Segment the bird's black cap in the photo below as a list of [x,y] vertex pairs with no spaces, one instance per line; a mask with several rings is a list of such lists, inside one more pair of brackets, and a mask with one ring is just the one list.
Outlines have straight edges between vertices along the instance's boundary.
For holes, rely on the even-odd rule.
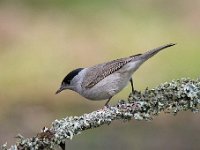
[[67,74],[67,76],[63,79],[62,83],[69,84],[70,84],[71,80],[82,70],[83,70],[83,68],[80,68],[76,69]]

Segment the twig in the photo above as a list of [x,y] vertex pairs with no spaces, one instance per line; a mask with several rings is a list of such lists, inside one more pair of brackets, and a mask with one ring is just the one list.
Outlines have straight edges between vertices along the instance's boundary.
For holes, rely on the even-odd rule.
[[2,146],[3,150],[31,150],[54,149],[56,145],[60,145],[67,148],[67,144],[65,147],[65,140],[74,138],[72,136],[79,134],[83,131],[89,129],[98,127],[105,124],[110,124],[114,120],[129,120],[133,119],[140,120],[152,120],[154,116],[158,115],[163,111],[167,113],[177,114],[179,111],[183,111],[190,110],[193,112],[198,112],[199,108],[200,100],[200,79],[194,80],[184,78],[179,80],[164,83],[155,88],[151,90],[147,89],[143,92],[134,91],[134,95],[130,94],[128,101],[121,100],[114,106],[105,107],[99,110],[80,116],[73,116],[64,118],[59,120],[55,120],[52,124],[51,128],[44,127],[40,133],[35,136],[31,138],[25,138],[18,134],[18,142],[14,145],[7,149],[6,144]]

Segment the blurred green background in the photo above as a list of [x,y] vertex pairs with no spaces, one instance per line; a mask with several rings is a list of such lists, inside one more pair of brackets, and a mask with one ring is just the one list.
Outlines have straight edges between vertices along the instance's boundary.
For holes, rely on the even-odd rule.
[[[50,126],[51,122],[56,119],[71,115],[79,115],[99,109],[104,105],[105,101],[95,102],[89,101],[71,91],[67,91],[58,95],[54,95],[61,81],[68,72],[75,68],[81,67],[85,67],[122,57],[144,52],[149,49],[172,42],[178,43],[177,45],[162,52],[157,55],[144,64],[134,75],[134,82],[136,90],[143,90],[147,87],[151,88],[163,82],[183,77],[195,78],[199,77],[200,67],[200,0],[195,0],[191,1],[185,0],[137,0],[133,1],[129,0],[92,0],[47,0],[24,0],[18,1],[6,0],[4,1],[0,0],[0,7],[0,121],[0,145],[7,141],[9,145],[14,143],[16,134],[20,133],[26,137],[30,137],[34,135],[44,126]],[[103,149],[107,150],[112,149],[119,150],[123,149],[148,150],[162,149],[163,150],[174,149],[179,150],[200,149],[200,139],[199,135],[200,131],[200,115],[189,112],[182,112],[175,116],[162,114],[150,122],[141,121],[141,122],[133,120],[129,122],[115,121],[110,125],[91,130],[86,131],[82,134],[77,136],[71,141],[67,141],[69,149],[94,149],[99,150]],[[126,99],[131,90],[130,85],[113,98],[111,104],[115,103],[120,99]]]

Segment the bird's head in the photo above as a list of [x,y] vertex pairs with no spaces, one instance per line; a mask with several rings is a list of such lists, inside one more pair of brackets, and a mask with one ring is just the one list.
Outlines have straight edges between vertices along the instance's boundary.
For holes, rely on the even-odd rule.
[[82,69],[83,71],[83,68],[80,68],[76,69],[67,74],[67,75],[63,80],[60,87],[56,92],[56,94],[60,93],[62,91],[67,89],[74,90],[76,89],[77,83],[79,80],[78,76],[77,76]]

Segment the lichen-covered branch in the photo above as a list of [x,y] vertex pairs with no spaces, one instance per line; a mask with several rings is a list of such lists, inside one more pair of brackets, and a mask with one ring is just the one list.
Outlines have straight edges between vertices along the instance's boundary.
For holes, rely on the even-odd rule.
[[195,80],[187,79],[179,79],[181,80],[172,81],[168,83],[166,82],[151,90],[147,89],[143,92],[136,91],[129,96],[128,100],[124,101],[124,100],[119,101],[116,105],[103,108],[93,112],[79,116],[73,116],[64,118],[59,120],[55,120],[52,124],[51,128],[43,128],[41,132],[34,137],[30,138],[25,138],[18,134],[18,142],[14,145],[9,148],[6,148],[6,144],[4,144],[3,149],[6,150],[21,150],[54,149],[55,145],[59,145],[64,142],[68,139],[72,139],[74,135],[80,134],[84,130],[95,128],[105,124],[110,124],[114,120],[128,120],[132,119],[141,120],[151,120],[155,116],[159,115],[159,113],[163,111],[169,113],[176,114],[180,111],[184,111],[189,110],[193,112],[198,112],[199,108],[200,100],[200,79]]

